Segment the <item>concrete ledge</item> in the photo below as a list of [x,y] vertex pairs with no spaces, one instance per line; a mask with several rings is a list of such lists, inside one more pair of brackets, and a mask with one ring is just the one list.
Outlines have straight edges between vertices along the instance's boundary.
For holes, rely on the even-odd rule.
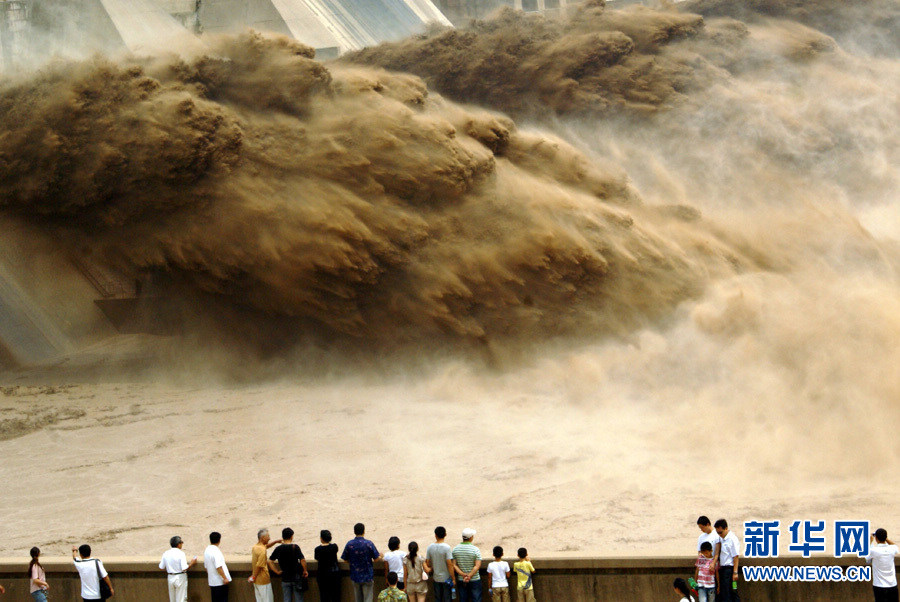
[[[672,582],[675,577],[690,577],[693,573],[693,557],[661,557],[649,558],[627,557],[540,557],[533,559],[537,572],[535,579],[535,597],[542,602],[646,601],[653,602],[673,599]],[[820,582],[816,583],[747,583],[740,581],[741,601],[820,602],[872,600],[871,583]],[[166,578],[158,566],[158,557],[101,557],[117,592],[112,602],[167,602]],[[51,598],[55,601],[80,601],[80,585],[70,557],[48,557],[42,559],[51,588]],[[6,600],[28,600],[27,558],[0,558],[0,584],[7,588]],[[246,580],[250,573],[249,556],[227,556],[226,560],[234,580],[230,588],[230,601],[235,602],[253,602],[253,589]],[[821,556],[807,559],[796,557],[748,561],[749,566],[861,566],[865,564],[862,559]],[[202,562],[189,571],[189,602],[205,602],[211,599]],[[307,602],[319,600],[315,579],[317,562],[309,561],[311,590],[306,595]],[[353,601],[346,564],[342,564],[344,583],[342,600]],[[376,563],[376,592],[385,587],[383,563]],[[275,579],[273,585],[276,601],[281,600],[280,581]],[[510,592],[512,601],[518,600],[513,586]],[[515,559],[507,558],[511,565]]]

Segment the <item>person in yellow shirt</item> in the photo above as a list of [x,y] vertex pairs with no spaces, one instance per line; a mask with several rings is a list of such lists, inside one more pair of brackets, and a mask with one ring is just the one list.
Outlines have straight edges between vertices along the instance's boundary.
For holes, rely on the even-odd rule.
[[268,564],[267,551],[268,548],[280,543],[282,539],[271,541],[267,529],[260,529],[258,532],[258,543],[251,548],[251,558],[252,574],[247,580],[254,585],[255,602],[274,602],[274,597],[270,579]]
[[520,561],[514,562],[514,570],[518,578],[518,590],[521,594],[516,598],[525,602],[535,602],[533,586],[533,575],[536,571],[531,562],[526,548],[519,548],[517,554]]

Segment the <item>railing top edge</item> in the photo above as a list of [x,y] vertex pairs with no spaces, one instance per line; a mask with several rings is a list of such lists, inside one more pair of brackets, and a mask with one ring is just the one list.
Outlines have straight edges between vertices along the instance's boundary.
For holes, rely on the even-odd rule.
[[[649,557],[625,556],[592,557],[588,556],[539,556],[531,559],[538,570],[556,571],[602,569],[638,570],[643,569],[682,569],[693,564],[694,555]],[[141,556],[122,557],[97,555],[110,571],[159,573],[159,557]],[[831,556],[823,555],[807,558],[796,556],[783,556],[778,558],[742,560],[748,564],[837,565],[861,564],[864,560],[853,557],[835,558]],[[29,558],[11,557],[0,557],[0,573],[9,574],[19,571],[24,572],[28,564]],[[73,567],[71,557],[47,557],[40,558],[46,570],[55,572],[69,570]],[[249,570],[250,560],[249,555],[226,555],[226,563],[235,571]],[[203,571],[202,554],[197,565],[192,571]],[[309,565],[313,570],[317,564],[314,560],[309,560]],[[484,558],[482,566],[486,567],[491,558]],[[503,558],[512,565],[516,558]]]

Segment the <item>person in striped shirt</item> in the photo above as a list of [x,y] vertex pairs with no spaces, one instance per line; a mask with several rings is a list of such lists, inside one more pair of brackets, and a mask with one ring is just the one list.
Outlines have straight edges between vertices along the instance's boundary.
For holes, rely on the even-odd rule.
[[712,544],[708,541],[703,541],[700,545],[700,552],[695,563],[695,579],[697,583],[698,602],[707,602],[715,599],[716,585],[716,577],[715,572],[711,569],[713,560],[712,555]]
[[479,572],[482,559],[480,551],[473,542],[476,531],[471,528],[467,528],[462,531],[463,541],[452,549],[452,560],[457,579],[457,587],[459,595],[459,602],[481,602],[483,590]]

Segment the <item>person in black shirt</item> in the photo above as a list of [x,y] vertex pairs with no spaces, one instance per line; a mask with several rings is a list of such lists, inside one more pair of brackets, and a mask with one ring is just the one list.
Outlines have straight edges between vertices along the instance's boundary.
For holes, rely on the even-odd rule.
[[338,545],[331,542],[332,536],[329,530],[322,530],[320,534],[321,545],[315,548],[314,557],[318,563],[317,580],[319,588],[321,602],[340,602],[341,577],[338,562]]
[[[308,574],[306,561],[300,547],[292,542],[294,531],[289,527],[282,530],[282,544],[278,546],[270,556],[268,562],[270,571],[281,576],[284,602],[303,602],[303,593],[308,588],[306,579]],[[277,561],[278,567],[274,566]]]

